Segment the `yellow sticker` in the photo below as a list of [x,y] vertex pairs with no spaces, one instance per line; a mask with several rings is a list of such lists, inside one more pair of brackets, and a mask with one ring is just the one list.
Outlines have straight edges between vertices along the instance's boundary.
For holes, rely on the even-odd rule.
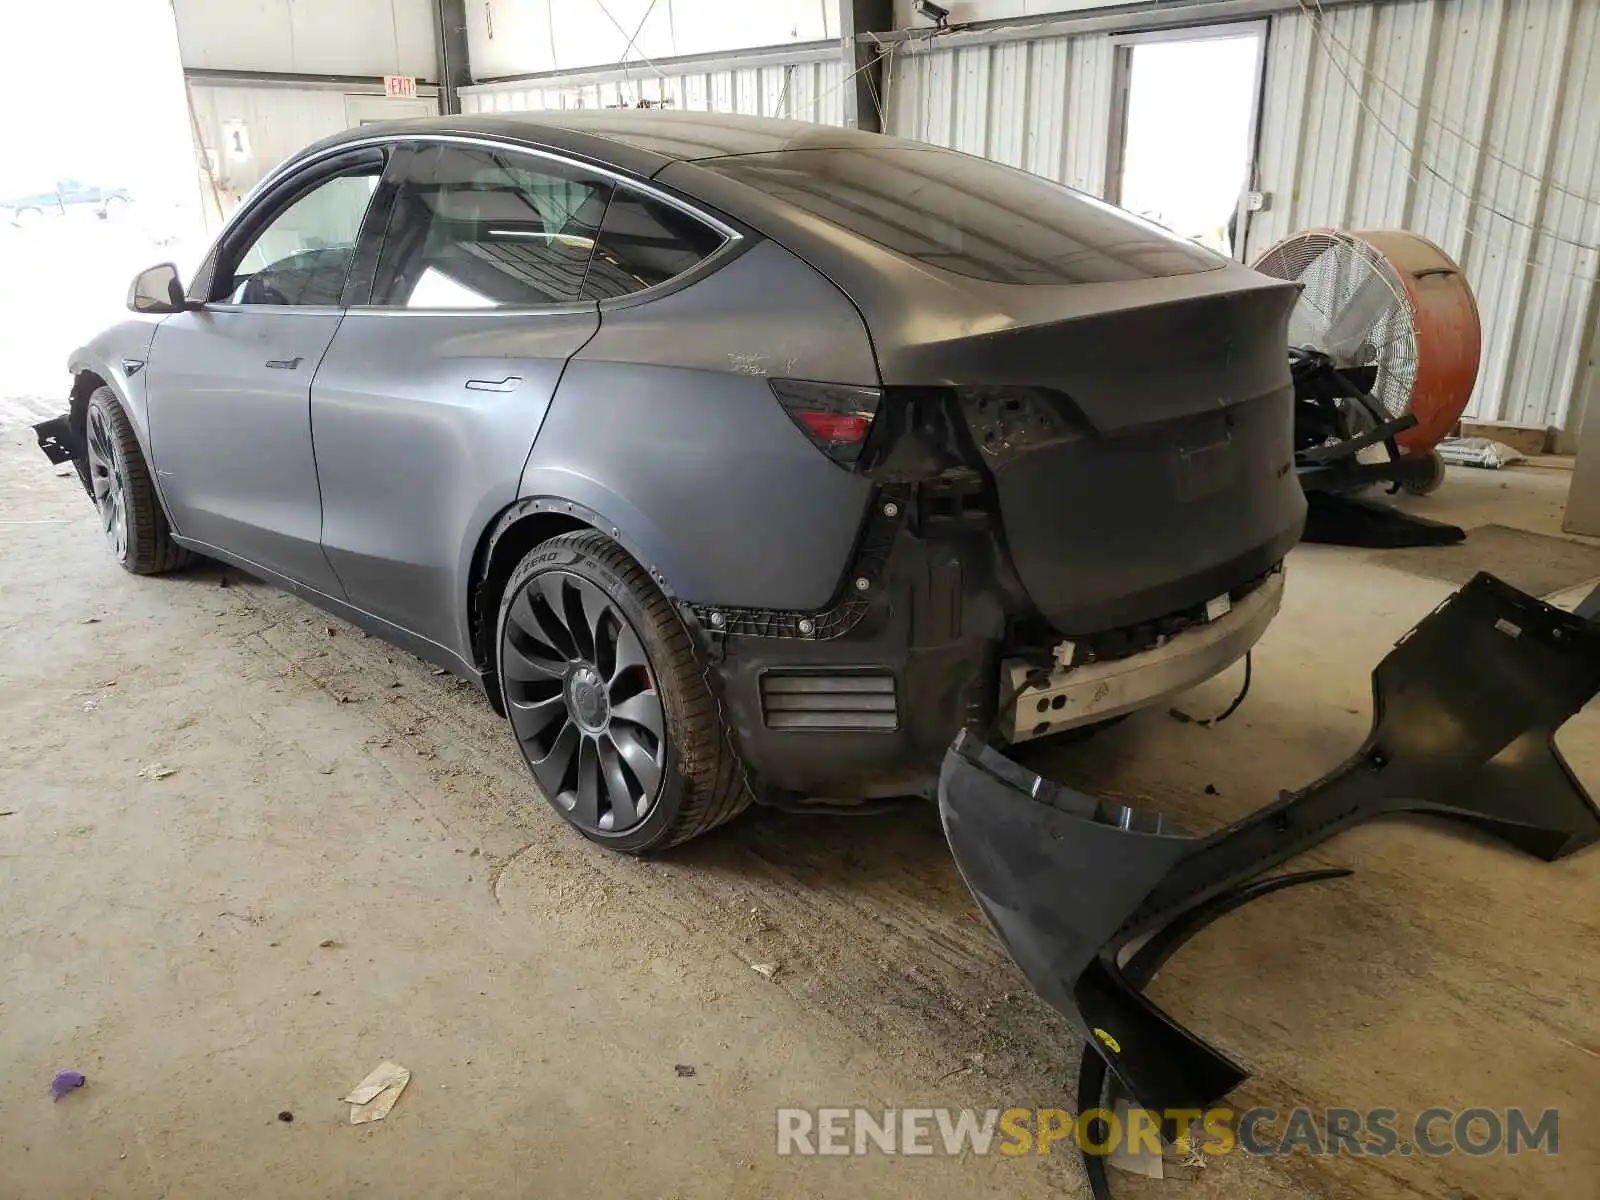
[[1096,1027],[1092,1030],[1094,1035],[1106,1045],[1112,1052],[1120,1053],[1121,1047],[1117,1039],[1103,1029]]

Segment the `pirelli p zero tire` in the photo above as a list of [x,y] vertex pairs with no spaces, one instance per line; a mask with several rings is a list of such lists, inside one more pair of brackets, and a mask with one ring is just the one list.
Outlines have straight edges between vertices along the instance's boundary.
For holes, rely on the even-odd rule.
[[619,545],[595,531],[565,534],[535,546],[515,569],[504,594],[497,622],[497,670],[506,713],[529,768],[552,807],[586,837],[623,853],[643,855],[686,841],[730,820],[750,803],[743,766],[724,727],[693,640],[675,608],[651,578]]
[[85,416],[86,481],[110,548],[123,568],[139,575],[159,574],[187,565],[195,557],[172,541],[170,528],[128,418],[112,388],[102,386],[91,393]]

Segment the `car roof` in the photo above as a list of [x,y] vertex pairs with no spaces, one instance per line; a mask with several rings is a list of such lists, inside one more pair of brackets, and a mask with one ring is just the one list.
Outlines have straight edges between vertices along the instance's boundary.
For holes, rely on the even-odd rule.
[[796,149],[861,148],[882,147],[887,140],[881,135],[800,121],[717,113],[648,109],[588,109],[467,114],[381,123],[351,129],[317,144],[313,151],[379,137],[392,138],[433,134],[477,135],[553,150],[648,178],[673,162]]

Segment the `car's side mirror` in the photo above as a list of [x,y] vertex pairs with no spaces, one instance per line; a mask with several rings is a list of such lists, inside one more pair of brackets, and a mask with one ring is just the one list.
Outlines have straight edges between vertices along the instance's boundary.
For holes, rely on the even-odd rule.
[[164,263],[144,270],[133,281],[128,298],[128,307],[134,312],[152,314],[165,314],[184,311],[188,306],[177,267],[171,263]]

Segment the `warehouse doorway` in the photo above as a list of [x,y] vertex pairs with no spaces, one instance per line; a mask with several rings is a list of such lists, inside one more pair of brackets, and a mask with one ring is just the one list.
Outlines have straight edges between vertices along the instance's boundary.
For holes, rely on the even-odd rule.
[[1111,152],[1108,161],[1108,199],[1224,254],[1241,258],[1248,217],[1247,191],[1253,183],[1266,34],[1265,23],[1255,22],[1125,36],[1118,39]]

